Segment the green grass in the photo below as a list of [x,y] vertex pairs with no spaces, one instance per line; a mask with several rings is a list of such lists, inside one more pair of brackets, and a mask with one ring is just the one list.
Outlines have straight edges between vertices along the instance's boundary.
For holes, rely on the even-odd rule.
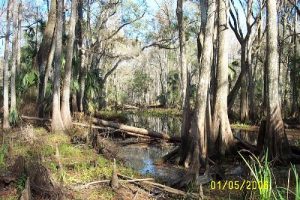
[[141,116],[162,117],[167,117],[165,116],[172,117],[179,117],[183,114],[182,113],[180,110],[176,109],[167,109],[157,108],[155,109],[151,109],[139,110],[135,110],[127,111],[128,113],[133,114],[139,115]]
[[[43,163],[50,171],[54,180],[57,182],[61,182],[66,186],[70,186],[76,184],[82,184],[98,180],[111,179],[113,162],[107,159],[101,155],[97,154],[95,150],[86,145],[75,145],[71,143],[70,135],[62,134],[53,134],[49,133],[44,129],[37,129],[33,128],[32,131],[34,131],[37,138],[38,138],[33,144],[29,144],[25,141],[19,140],[14,141],[13,150],[13,157],[23,156],[29,160],[33,160],[43,156]],[[91,192],[88,199],[113,199],[115,193],[107,186]],[[132,177],[133,176],[138,177],[139,175],[135,171],[130,168],[125,167],[122,163],[117,163],[117,169],[119,173]],[[7,149],[7,145],[2,145],[0,148],[0,165],[5,163],[4,159]],[[20,177],[17,182],[16,186],[18,191],[22,190],[26,181],[25,177]],[[56,146],[58,147],[60,156],[60,161],[63,166],[61,170],[58,170],[58,162],[56,156]],[[84,195],[81,199],[86,199]]]
[[0,148],[0,169],[1,169],[5,168],[5,157],[7,153],[8,149],[8,148],[6,144],[3,144]]
[[256,129],[256,127],[250,124],[248,124],[236,122],[236,123],[231,124],[231,127],[234,129],[239,129],[248,130],[252,130]]
[[96,114],[96,116],[102,119],[104,119],[110,121],[116,121],[124,123],[128,122],[128,120],[127,113],[122,111],[117,111],[105,110],[101,110],[103,111],[98,111]]
[[246,165],[251,173],[251,177],[259,184],[264,183],[258,187],[258,195],[257,199],[264,200],[268,200],[272,199],[279,200],[287,200],[291,198],[296,200],[300,200],[300,186],[299,175],[297,171],[295,166],[292,165],[291,167],[293,174],[294,181],[293,182],[290,176],[290,171],[289,169],[287,181],[288,182],[287,186],[278,186],[274,174],[270,165],[270,161],[269,161],[267,156],[269,152],[266,152],[263,161],[260,161],[259,158],[250,152],[250,156],[248,161],[239,151],[240,155]]

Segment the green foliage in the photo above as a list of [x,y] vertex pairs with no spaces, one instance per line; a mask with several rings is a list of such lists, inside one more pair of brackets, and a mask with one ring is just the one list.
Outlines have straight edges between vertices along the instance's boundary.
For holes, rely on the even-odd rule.
[[100,98],[102,94],[103,82],[100,69],[91,69],[87,74],[86,83],[86,87],[85,94],[88,104],[87,103],[88,111],[93,112],[99,107],[99,103],[98,99]]
[[16,126],[18,122],[20,119],[20,117],[16,109],[12,110],[9,114],[9,121],[12,126]]
[[152,81],[152,80],[147,73],[146,73],[141,69],[139,69],[134,72],[133,79],[131,83],[131,87],[133,91],[134,92],[138,95],[140,96],[141,95],[144,93],[147,93],[149,86]]
[[167,99],[168,102],[166,103],[170,106],[174,106],[179,104],[180,98],[180,78],[179,71],[175,70],[173,70],[169,72],[167,79],[168,88],[167,95],[168,98]]
[[0,169],[3,169],[5,166],[5,157],[8,151],[8,146],[5,144],[3,144],[0,148]]
[[[267,157],[268,153],[268,151],[265,152],[263,161],[261,161],[254,155],[250,152],[246,151],[250,153],[250,161],[247,161],[246,158],[239,153],[244,162],[250,171],[252,176],[257,183],[258,185],[259,198],[257,199],[263,200],[267,200],[271,199],[282,200],[291,199],[289,198],[288,197],[290,193],[294,200],[300,200],[300,184],[299,175],[297,171],[295,166],[292,165],[292,169],[295,181],[294,182],[294,190],[289,188],[289,184],[286,189],[285,187],[280,187],[276,185],[275,177],[274,176]],[[290,178],[288,175],[288,182],[290,182]]]
[[25,174],[21,174],[23,175],[21,176],[17,179],[17,185],[16,183],[18,191],[23,191],[25,187],[26,181],[27,178]]
[[248,161],[244,158],[240,152],[239,153],[240,155],[243,160],[249,169],[251,173],[258,185],[260,184],[259,188],[258,186],[259,192],[259,199],[263,200],[267,200],[271,199],[272,191],[272,175],[269,164],[267,154],[268,156],[268,152],[266,152],[265,157],[263,162],[260,161],[255,155],[251,154],[250,157],[250,161]]
[[292,166],[292,170],[294,174],[295,180],[295,191],[294,196],[295,194],[295,200],[300,200],[300,184],[299,175],[297,171],[295,166],[293,164]]

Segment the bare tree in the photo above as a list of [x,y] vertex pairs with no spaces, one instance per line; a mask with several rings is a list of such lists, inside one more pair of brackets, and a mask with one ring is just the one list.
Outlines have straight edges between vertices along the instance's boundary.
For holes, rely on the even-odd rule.
[[61,115],[60,102],[60,82],[61,76],[60,72],[62,64],[61,60],[62,48],[62,41],[63,21],[63,15],[62,17],[63,11],[63,6],[62,1],[57,1],[56,23],[56,36],[55,40],[56,44],[56,48],[54,58],[54,79],[53,86],[54,84],[53,90],[52,111],[52,121],[51,125],[52,131],[59,131],[64,130],[64,126]]
[[63,83],[63,90],[62,97],[61,112],[63,123],[64,121],[65,128],[70,128],[72,125],[72,121],[70,107],[70,86],[71,80],[72,66],[73,54],[75,35],[75,29],[77,18],[77,0],[72,0],[72,5],[70,21],[69,26],[69,33],[67,43],[67,52],[66,56],[65,73]]
[[[252,44],[253,28],[259,19],[260,11],[256,17],[253,13],[253,7],[254,1],[252,0],[247,1],[246,6],[243,5],[242,1],[239,1],[241,7],[243,7],[246,11],[244,12],[246,19],[245,18],[246,24],[246,33],[242,32],[241,19],[237,5],[235,5],[235,1],[231,0],[232,4],[232,9],[230,9],[230,19],[229,24],[241,46],[241,72],[233,88],[228,96],[228,106],[230,110],[234,102],[240,88],[241,88],[240,99],[240,118],[243,123],[249,119],[249,106],[248,97],[249,83],[252,78],[250,73],[251,69],[252,57],[251,58],[252,52]],[[252,22],[253,16],[254,18]]]

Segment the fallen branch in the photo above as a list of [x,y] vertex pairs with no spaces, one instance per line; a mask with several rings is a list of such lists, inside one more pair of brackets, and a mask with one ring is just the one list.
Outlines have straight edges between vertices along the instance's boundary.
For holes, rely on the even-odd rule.
[[[98,180],[100,181],[95,181],[81,185],[78,185],[72,187],[75,189],[84,189],[90,186],[104,183],[110,183],[111,180]],[[150,181],[154,181],[154,179],[152,178],[145,178],[143,179],[139,179],[123,180],[119,180],[120,183],[133,183],[137,182]]]
[[[148,185],[150,185],[158,189],[172,194],[184,196],[188,196],[194,198],[198,198],[198,195],[190,193],[187,193],[185,192],[171,187],[157,183],[148,181],[144,181],[142,182]],[[129,177],[124,175],[118,174],[119,177],[125,179],[133,180],[133,179]]]
[[22,115],[21,118],[24,119],[29,120],[44,121],[50,121],[52,120],[48,118],[44,118],[34,117],[26,116]]

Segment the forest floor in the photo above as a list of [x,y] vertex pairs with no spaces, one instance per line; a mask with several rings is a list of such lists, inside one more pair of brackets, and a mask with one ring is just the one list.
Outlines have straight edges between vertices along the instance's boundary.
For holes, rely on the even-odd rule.
[[[124,184],[117,190],[112,190],[108,183],[100,184],[82,189],[76,189],[77,186],[94,181],[103,180],[110,180],[112,174],[113,162],[105,158],[90,147],[84,144],[72,144],[70,136],[63,134],[51,134],[44,128],[35,128],[29,125],[24,128],[8,132],[2,140],[6,144],[1,146],[0,150],[0,199],[6,200],[11,199],[19,199],[21,192],[25,186],[26,176],[25,172],[15,179],[8,183],[1,182],[1,178],[8,174],[11,168],[21,155],[27,162],[38,161],[48,169],[54,182],[63,187],[66,199],[135,199],[153,199],[149,194],[132,184]],[[139,178],[139,174],[130,169],[118,162],[117,167],[118,173],[131,177]],[[36,199],[44,199],[43,195],[39,194],[34,194]],[[57,145],[60,157],[59,163],[56,155],[56,147]],[[59,170],[60,162],[63,167]]]
[[[1,145],[0,148],[0,200],[19,199],[24,188],[28,173],[28,168],[22,171],[16,176],[12,173],[15,165],[20,165],[18,161],[20,157],[24,158],[25,163],[37,162],[41,164],[46,168],[50,175],[52,183],[61,189],[66,199],[131,199],[143,200],[152,199],[192,199],[189,197],[175,196],[146,186],[142,184],[122,183],[120,188],[116,190],[112,189],[108,183],[95,184],[87,187],[81,187],[88,183],[101,180],[110,180],[113,172],[113,159],[98,153],[92,146],[85,142],[74,141],[74,138],[79,138],[88,134],[90,130],[87,128],[76,128],[66,134],[51,134],[47,126],[35,126],[27,124],[23,124],[21,128],[15,129],[0,136]],[[249,191],[230,190],[216,189],[212,190],[210,184],[203,186],[203,191],[207,199],[240,199],[247,193],[249,196]],[[118,173],[134,179],[149,178],[141,175],[132,169],[127,167],[120,161],[116,163]],[[186,192],[193,193],[198,193],[199,187],[190,184],[185,189]],[[34,199],[48,199],[46,194],[35,192],[33,194]],[[229,164],[227,168],[233,168]]]

